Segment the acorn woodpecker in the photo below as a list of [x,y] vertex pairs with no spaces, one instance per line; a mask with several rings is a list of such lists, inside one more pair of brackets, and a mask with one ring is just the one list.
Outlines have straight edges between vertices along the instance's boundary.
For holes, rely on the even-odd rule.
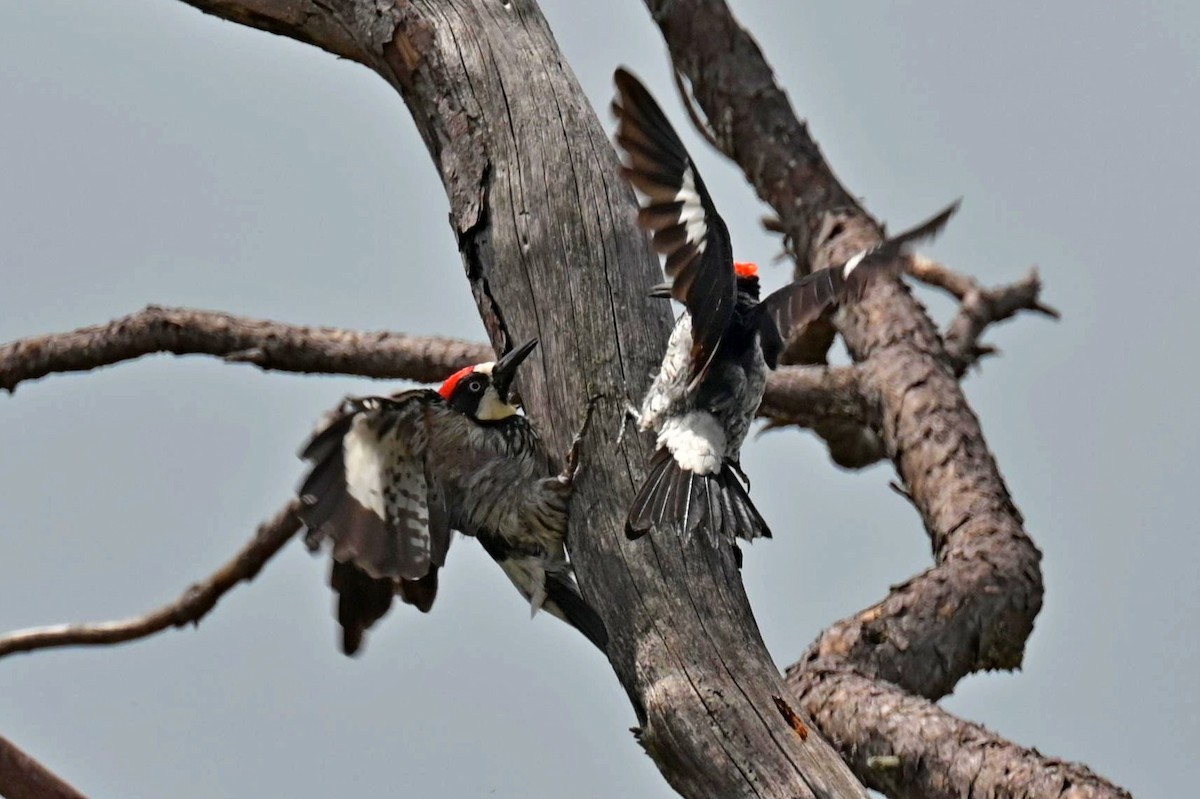
[[409,390],[386,397],[347,398],[303,448],[300,456],[313,464],[299,491],[309,547],[316,550],[325,539],[332,542],[331,585],[338,595],[338,619],[343,629],[342,649],[349,655],[359,650],[364,632],[390,609],[393,595],[427,613],[436,597],[438,570],[443,566],[454,529],[476,538],[530,603],[534,614],[542,608],[580,630],[603,652],[608,637],[602,621],[580,595],[564,547],[578,442],[573,445],[563,473],[556,475],[536,430],[513,404],[512,385],[518,367],[538,343],[533,338],[498,360],[458,370],[436,390]]
[[664,267],[669,281],[653,288],[650,295],[673,298],[686,306],[671,335],[659,371],[635,415],[641,429],[657,433],[657,449],[650,462],[649,473],[627,515],[626,534],[634,539],[654,528],[672,527],[686,537],[703,524],[716,541],[770,537],[770,528],[749,499],[739,461],[741,446],[762,399],[768,368],[775,369],[786,337],[848,299],[858,296],[872,274],[896,268],[902,245],[937,234],[957,208],[956,203],[921,225],[835,267],[819,270],[774,292],[759,303],[759,279],[754,264],[734,262],[730,235],[685,147],[648,90],[630,72],[619,68],[614,75],[617,97],[612,106],[618,122],[615,140],[628,159],[621,172],[644,197],[637,221],[652,234],[652,244],[666,259]]

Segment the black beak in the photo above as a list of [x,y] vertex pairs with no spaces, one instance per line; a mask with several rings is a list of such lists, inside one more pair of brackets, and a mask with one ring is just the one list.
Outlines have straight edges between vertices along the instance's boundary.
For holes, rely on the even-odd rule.
[[536,347],[540,341],[535,337],[506,353],[493,367],[491,375],[493,385],[502,401],[508,402],[510,398],[510,389],[519,366]]
[[672,296],[671,290],[673,285],[669,282],[665,282],[652,286],[647,295],[648,297],[655,298],[661,298],[670,299]]

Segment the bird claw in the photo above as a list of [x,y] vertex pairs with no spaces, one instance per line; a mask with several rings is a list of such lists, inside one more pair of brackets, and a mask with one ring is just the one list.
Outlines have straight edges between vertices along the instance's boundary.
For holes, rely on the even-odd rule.
[[640,424],[641,418],[641,414],[639,409],[631,403],[627,403],[621,418],[620,428],[615,447],[620,448],[630,421],[636,424]]
[[600,398],[594,397],[589,401],[584,421],[573,437],[571,444],[565,456],[563,468],[558,477],[559,482],[566,486],[572,487],[580,469],[580,454],[582,441],[593,414],[596,402]]

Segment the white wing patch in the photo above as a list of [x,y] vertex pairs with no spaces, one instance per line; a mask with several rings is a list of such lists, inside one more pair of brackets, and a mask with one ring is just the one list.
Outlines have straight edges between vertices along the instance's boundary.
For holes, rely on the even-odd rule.
[[694,171],[690,163],[683,173],[683,181],[674,201],[684,203],[680,212],[679,222],[686,226],[686,242],[697,244],[697,248],[700,253],[705,252],[707,229],[705,218],[705,212],[695,186]]
[[360,413],[354,420],[343,440],[343,448],[347,491],[352,498],[384,520],[387,518],[384,500],[384,478],[388,465],[388,455],[374,431],[369,428],[367,415]]
[[658,436],[657,445],[668,449],[681,468],[696,474],[712,474],[720,471],[726,446],[726,436],[718,420],[711,414],[705,411],[692,411],[680,417],[673,417],[666,420]]
[[429,513],[423,460],[415,455],[408,442],[401,439],[402,429],[393,426],[381,439],[370,424],[377,418],[368,412],[357,415],[343,440],[343,449],[347,493],[356,501],[379,517],[389,528],[415,547],[427,551],[430,546]]
[[867,250],[863,250],[850,258],[846,263],[843,270],[843,278],[849,278],[854,269],[859,266],[869,253]]

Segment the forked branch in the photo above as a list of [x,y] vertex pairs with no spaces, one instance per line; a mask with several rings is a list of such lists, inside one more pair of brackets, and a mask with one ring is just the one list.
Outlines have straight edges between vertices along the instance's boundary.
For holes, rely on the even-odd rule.
[[988,326],[1012,317],[1024,309],[1056,320],[1061,317],[1057,310],[1041,302],[1040,295],[1042,286],[1038,270],[1034,268],[1022,279],[1010,284],[985,289],[972,277],[923,256],[914,256],[906,260],[906,271],[916,279],[945,291],[960,301],[960,311],[948,326],[943,336],[946,357],[956,375],[960,377],[982,358],[997,353],[994,347],[980,343],[980,338]]

